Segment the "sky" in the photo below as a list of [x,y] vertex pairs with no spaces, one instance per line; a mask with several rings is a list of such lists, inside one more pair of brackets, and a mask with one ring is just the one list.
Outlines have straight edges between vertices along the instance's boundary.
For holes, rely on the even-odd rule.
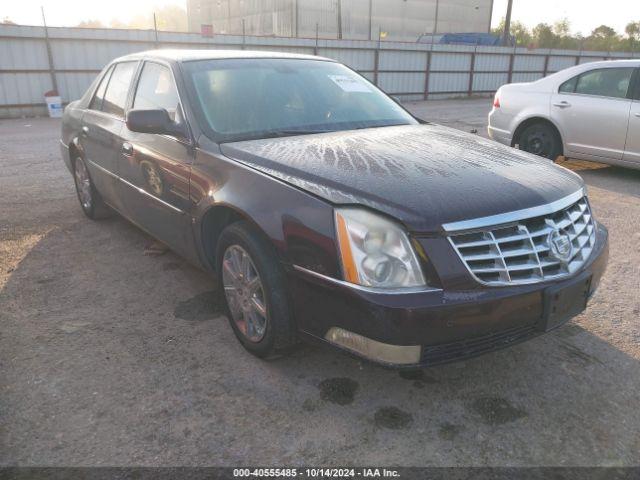
[[[170,4],[184,6],[187,0],[2,0],[3,5],[0,9],[0,19],[7,17],[16,23],[36,25],[41,24],[40,5],[44,6],[49,26],[72,26],[86,19],[96,19],[108,24],[113,18],[126,22],[138,15],[150,13],[156,7]],[[530,28],[542,22],[551,23],[565,17],[569,19],[573,33],[581,32],[586,36],[596,27],[602,24],[611,25],[621,34],[629,21],[640,21],[640,0],[514,0],[512,19],[522,22]],[[497,25],[506,12],[507,0],[494,0],[493,24]]]
[[[520,21],[530,28],[540,23],[552,23],[565,17],[570,21],[572,34],[580,32],[586,36],[595,28],[602,24],[610,26],[622,34],[626,25],[632,21],[640,21],[640,0],[514,0],[512,11],[512,20]],[[506,14],[507,0],[494,0],[493,23],[495,27]]]

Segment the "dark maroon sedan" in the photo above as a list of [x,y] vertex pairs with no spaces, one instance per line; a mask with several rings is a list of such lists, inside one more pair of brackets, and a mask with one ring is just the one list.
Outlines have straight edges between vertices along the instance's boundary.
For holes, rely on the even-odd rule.
[[286,350],[303,337],[318,340],[383,364],[408,367],[434,364],[472,356],[519,342],[562,325],[585,308],[604,271],[607,257],[607,230],[593,219],[582,178],[544,159],[438,125],[420,122],[360,75],[332,60],[309,56],[241,51],[153,51],[122,57],[109,64],[84,95],[65,109],[61,142],[63,157],[74,177],[81,206],[87,216],[95,220],[116,211],[194,263],[216,274],[234,332],[248,351],[262,357]]

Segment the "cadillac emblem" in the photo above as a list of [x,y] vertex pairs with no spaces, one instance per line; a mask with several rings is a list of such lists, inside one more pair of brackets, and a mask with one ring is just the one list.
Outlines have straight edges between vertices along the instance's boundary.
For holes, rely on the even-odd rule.
[[550,249],[551,256],[564,263],[566,263],[571,259],[573,251],[573,247],[570,236],[566,231],[559,229],[555,229],[548,235],[547,243]]

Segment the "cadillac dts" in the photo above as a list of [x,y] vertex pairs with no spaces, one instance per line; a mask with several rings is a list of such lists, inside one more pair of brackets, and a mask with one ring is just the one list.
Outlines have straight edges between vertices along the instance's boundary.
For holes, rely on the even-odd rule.
[[88,218],[99,219],[116,212],[217,278],[231,328],[246,350],[263,358],[286,351],[303,337],[332,345],[350,353],[388,366],[415,368],[470,357],[521,342],[560,326],[584,310],[606,267],[608,232],[594,217],[581,177],[538,156],[418,119],[359,74],[333,60],[313,56],[245,51],[159,51],[129,55],[110,62],[82,98],[66,106],[62,123],[61,154],[74,179],[81,207]]

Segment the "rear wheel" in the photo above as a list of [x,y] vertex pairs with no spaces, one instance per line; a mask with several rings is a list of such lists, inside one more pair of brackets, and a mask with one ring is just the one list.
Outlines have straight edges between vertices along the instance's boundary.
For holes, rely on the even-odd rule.
[[561,154],[562,148],[560,139],[554,128],[548,124],[540,122],[528,126],[523,130],[518,139],[519,149],[550,159],[554,161]]
[[218,283],[224,290],[228,318],[236,337],[249,352],[259,357],[268,357],[286,350],[296,343],[295,331],[287,296],[284,273],[271,244],[264,238],[262,234],[245,221],[230,224],[222,233],[219,239],[217,249],[217,261]]
[[85,161],[81,156],[77,156],[74,161],[74,179],[77,195],[82,209],[86,216],[94,220],[109,217],[112,213],[108,206],[103,201],[100,195],[95,188],[88,171]]

